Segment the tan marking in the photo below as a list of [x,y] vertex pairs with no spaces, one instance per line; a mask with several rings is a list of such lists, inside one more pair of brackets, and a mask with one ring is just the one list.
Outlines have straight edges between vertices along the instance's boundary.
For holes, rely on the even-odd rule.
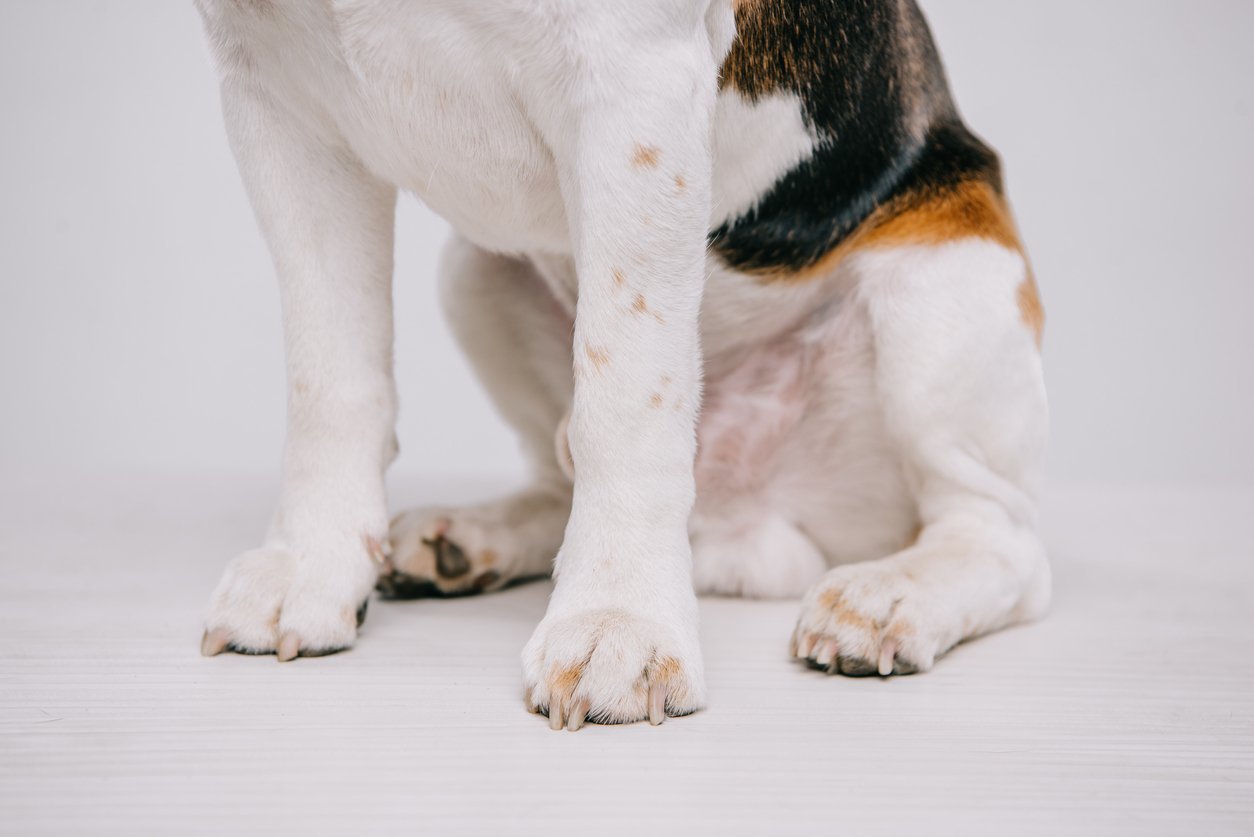
[[680,192],[686,191],[687,186],[686,179],[681,175],[676,175],[674,178],[674,182],[676,189]]
[[664,318],[658,313],[653,311],[648,307],[646,299],[643,294],[637,293],[633,302],[632,310],[639,314],[649,314],[660,324],[665,324]]
[[857,611],[847,606],[840,591],[832,590],[821,594],[819,601],[820,605],[831,611],[839,625],[869,631],[877,631],[879,627],[874,621]]
[[637,143],[634,147],[631,162],[634,167],[651,169],[656,167],[660,158],[660,149],[655,146],[648,146]]
[[979,237],[993,241],[1011,250],[1020,250],[1019,240],[1005,200],[993,190],[992,186],[981,180],[970,180],[938,193],[919,195],[907,195],[888,204],[888,213],[877,212],[871,215],[869,228],[858,243],[865,247],[878,247],[908,244],[939,244],[966,237]]
[[655,660],[651,666],[649,674],[651,680],[668,680],[677,678],[681,676],[683,672],[683,666],[679,661],[672,657],[667,656]]
[[610,271],[615,288],[621,288],[625,286],[626,282],[625,274],[618,268],[614,268]]
[[660,380],[660,384],[663,388],[669,386],[672,381],[671,376],[667,375],[663,375]]
[[307,382],[301,379],[297,379],[293,384],[293,392],[299,395],[304,395],[309,392],[310,388]]
[[491,549],[485,549],[481,554],[481,563],[484,568],[492,567],[496,564],[498,557],[496,552]]
[[909,621],[905,619],[896,619],[890,625],[888,632],[899,638],[907,638],[913,636],[916,632],[915,626]]
[[648,402],[650,407],[656,409],[661,407],[663,403],[663,399],[662,395],[658,393],[653,393]]
[[554,667],[550,674],[551,694],[566,696],[571,695],[581,679],[586,663],[582,662],[575,665],[561,668]]
[[1016,297],[1022,321],[1033,334],[1038,350],[1042,345],[1045,314],[1034,277],[1030,273],[1018,287]]
[[910,193],[898,197],[879,207],[851,234],[814,264],[800,271],[769,271],[760,273],[764,281],[801,282],[829,275],[848,255],[860,250],[917,245],[935,245],[965,238],[983,238],[1022,254],[1022,248],[1009,209],[1003,197],[982,179],[971,179],[945,189]]
[[608,364],[610,359],[608,352],[601,348],[585,345],[585,354],[591,362],[598,373],[603,371]]

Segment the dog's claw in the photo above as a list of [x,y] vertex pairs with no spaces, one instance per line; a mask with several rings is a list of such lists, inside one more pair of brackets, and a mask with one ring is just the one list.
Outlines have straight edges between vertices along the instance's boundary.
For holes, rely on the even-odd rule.
[[895,656],[897,649],[897,641],[893,639],[887,639],[881,645],[878,663],[878,673],[882,676],[890,676],[893,672]]
[[575,702],[571,709],[566,725],[566,729],[570,731],[575,731],[581,728],[585,720],[589,706],[587,699],[582,699]]
[[299,637],[293,634],[285,634],[281,638],[276,651],[276,656],[279,662],[284,662],[291,661],[297,657],[299,652],[300,641]]
[[803,659],[809,658],[812,654],[816,641],[816,637],[809,634],[802,634],[797,642],[796,656]]
[[203,635],[201,646],[201,655],[208,657],[215,656],[223,652],[229,644],[229,634],[225,629],[219,628],[211,630],[206,630]]
[[665,707],[667,694],[665,687],[659,684],[651,684],[649,690],[648,698],[649,724],[656,726],[662,724],[666,717]]

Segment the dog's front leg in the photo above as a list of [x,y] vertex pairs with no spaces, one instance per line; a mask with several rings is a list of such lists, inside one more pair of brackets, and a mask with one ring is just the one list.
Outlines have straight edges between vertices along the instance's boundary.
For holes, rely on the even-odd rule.
[[[699,412],[701,363],[698,322],[705,272],[705,242],[710,209],[710,120],[715,92],[715,66],[708,50],[685,43],[647,55],[645,65],[585,68],[580,106],[570,116],[569,144],[556,148],[578,273],[578,301],[573,340],[575,391],[568,433],[575,475],[572,512],[555,568],[556,585],[545,617],[523,652],[528,705],[548,713],[552,727],[578,728],[585,720],[612,723],[687,714],[703,706],[704,690],[687,523],[694,496],[695,421]],[[614,78],[613,90],[588,79]]]
[[277,653],[280,660],[329,652],[352,645],[365,601],[375,583],[388,528],[382,473],[394,454],[395,393],[392,378],[391,272],[394,190],[370,176],[328,125],[296,115],[251,82],[230,78],[223,82],[224,114],[241,173],[272,254],[280,285],[288,376],[288,420],[280,501],[264,546],[240,555],[229,564],[211,602],[202,650],[213,655],[227,648],[247,653]]

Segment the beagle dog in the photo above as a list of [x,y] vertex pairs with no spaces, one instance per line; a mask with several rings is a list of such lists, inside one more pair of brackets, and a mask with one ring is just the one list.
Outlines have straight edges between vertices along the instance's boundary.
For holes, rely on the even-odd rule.
[[[351,647],[375,586],[386,596],[483,593],[550,571],[556,581],[547,611],[522,653],[525,702],[558,729],[686,715],[706,704],[696,594],[802,598],[790,654],[829,674],[886,676],[926,670],[955,643],[1043,614],[1050,598],[1050,572],[1037,528],[1036,493],[1048,428],[1040,349],[1043,314],[1035,282],[1008,207],[996,155],[961,122],[925,21],[912,0],[197,0],[219,74],[227,134],[280,281],[288,376],[288,418],[281,495],[265,544],[230,561],[211,601],[201,651],[312,657]],[[391,279],[397,190],[413,192],[457,230],[441,256],[441,298],[456,337],[528,456],[534,481],[511,497],[470,507],[416,509],[389,521],[382,475],[396,454]]]

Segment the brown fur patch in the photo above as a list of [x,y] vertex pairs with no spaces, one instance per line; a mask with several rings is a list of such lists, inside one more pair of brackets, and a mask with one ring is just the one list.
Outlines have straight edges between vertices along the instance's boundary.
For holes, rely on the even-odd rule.
[[669,680],[679,677],[683,672],[682,664],[674,658],[667,656],[655,660],[650,668],[649,675],[652,680]]
[[631,161],[632,165],[637,168],[646,168],[651,169],[657,167],[660,157],[660,149],[655,146],[647,146],[638,143],[634,146]]
[[991,184],[980,178],[961,182],[943,190],[902,195],[879,208],[852,234],[815,264],[802,271],[764,274],[765,281],[798,282],[829,275],[841,261],[858,250],[916,245],[935,245],[965,238],[983,238],[1020,253],[1022,249],[1009,208]]
[[663,403],[663,398],[661,394],[655,393],[650,396],[648,403],[650,407],[656,409],[661,407]]
[[639,314],[649,314],[660,324],[665,324],[664,318],[658,313],[653,311],[648,307],[646,299],[643,294],[637,293],[633,302],[632,310]]
[[686,179],[681,175],[676,175],[674,179],[674,183],[677,190],[681,192],[686,191],[687,186]]
[[857,611],[844,604],[842,592],[833,590],[825,592],[820,596],[819,603],[832,612],[838,624],[848,627],[871,631],[876,631],[880,628],[874,621]]
[[626,283],[626,277],[622,270],[618,268],[613,268],[611,271],[611,275],[615,288],[622,288]]
[[907,244],[939,244],[966,237],[986,238],[1012,250],[1020,250],[1019,240],[1005,202],[988,183],[981,180],[970,180],[935,194],[918,196],[908,195],[889,204],[887,213],[877,213],[868,220],[870,229],[862,236],[855,234],[863,247],[877,247]]
[[555,668],[550,675],[551,686],[550,691],[552,696],[567,696],[571,695],[581,679],[586,663],[582,662],[575,665],[562,668]]
[[1022,321],[1033,334],[1038,350],[1042,345],[1045,314],[1034,277],[1030,273],[1019,286],[1016,295]]

